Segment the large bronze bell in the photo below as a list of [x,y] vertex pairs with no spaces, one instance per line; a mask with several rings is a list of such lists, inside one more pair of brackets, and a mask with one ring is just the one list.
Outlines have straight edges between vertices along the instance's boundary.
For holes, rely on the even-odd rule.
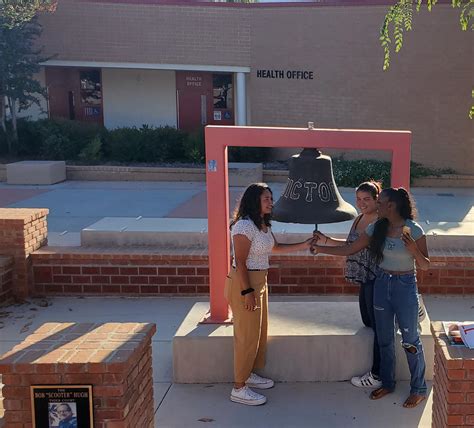
[[272,218],[277,221],[289,223],[318,224],[341,222],[354,219],[357,215],[356,209],[351,205],[343,200],[335,184],[331,158],[323,154],[317,149],[306,148],[300,153],[291,157],[289,164],[289,175],[286,187],[282,195],[273,208]]

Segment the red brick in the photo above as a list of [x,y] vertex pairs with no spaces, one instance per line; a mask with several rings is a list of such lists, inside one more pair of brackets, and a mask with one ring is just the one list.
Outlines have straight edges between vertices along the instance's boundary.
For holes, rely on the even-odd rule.
[[183,268],[178,267],[177,270],[177,275],[182,275],[186,276],[191,275],[195,275],[196,273],[196,269],[194,268],[189,267]]
[[447,403],[451,404],[464,403],[465,401],[465,395],[462,393],[449,393],[446,395]]
[[460,415],[448,415],[447,417],[447,421],[446,421],[448,426],[463,425],[464,425],[464,417]]
[[130,283],[133,284],[148,284],[149,282],[149,280],[147,276],[131,276],[130,279]]
[[65,274],[75,274],[73,275],[81,274],[81,267],[77,266],[63,266],[62,269],[62,273]]
[[166,267],[168,268],[160,267],[158,269],[158,275],[176,275],[176,268]]
[[129,284],[130,282],[130,277],[126,276],[112,276],[111,279],[111,283],[114,284]]
[[152,284],[167,284],[167,277],[159,276],[155,276],[153,277],[149,277],[149,283]]
[[168,293],[172,294],[177,293],[177,286],[169,286],[161,285],[160,288],[160,293],[164,293],[168,294]]
[[82,267],[82,274],[97,275],[101,274],[100,273],[100,269],[99,267],[83,266]]
[[117,267],[101,267],[100,269],[100,273],[103,275],[118,275],[119,273],[119,268]]
[[156,275],[157,273],[157,268],[153,267],[139,267],[139,275]]
[[138,268],[136,267],[120,267],[120,275],[138,275]]

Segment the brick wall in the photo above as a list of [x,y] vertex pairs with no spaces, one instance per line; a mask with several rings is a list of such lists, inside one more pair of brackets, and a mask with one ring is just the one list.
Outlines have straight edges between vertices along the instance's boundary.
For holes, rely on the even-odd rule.
[[[39,295],[85,294],[158,295],[162,294],[183,295],[208,294],[209,290],[208,252],[194,250],[170,251],[139,248],[129,249],[97,249],[82,247],[44,247],[32,254],[34,278],[34,292]],[[270,294],[357,294],[358,287],[344,281],[344,258],[329,256],[314,256],[303,254],[272,256],[268,279]],[[474,293],[474,255],[467,251],[449,251],[432,253],[432,269],[418,272],[419,288],[422,293],[451,294],[469,295]]]
[[435,358],[433,388],[433,405],[432,428],[444,428],[448,426],[474,426],[474,351],[464,347],[456,347],[450,346],[441,322],[434,322],[431,326],[432,332],[435,337]]
[[156,330],[155,324],[135,323],[78,324],[70,323],[46,323],[13,349],[0,357],[0,371],[3,375],[3,391],[6,428],[31,428],[32,417],[31,412],[30,386],[43,384],[80,385],[92,385],[93,389],[94,424],[95,428],[123,428],[134,427],[153,428],[154,413],[151,339]]
[[0,255],[12,257],[13,261],[12,280],[13,286],[12,290],[15,297],[24,298],[29,295],[32,288],[31,261],[30,254],[47,243],[47,230],[46,217],[49,211],[48,209],[12,209],[0,208]]
[[13,260],[11,257],[6,257],[0,256],[0,306],[1,306],[10,302],[13,296],[12,288]]
[[[320,128],[407,129],[413,132],[412,157],[414,161],[440,168],[451,167],[463,174],[473,174],[472,123],[466,118],[470,107],[472,33],[461,30],[459,24],[460,9],[439,3],[430,14],[425,7],[413,17],[414,31],[406,33],[403,49],[399,54],[393,53],[389,71],[382,72],[383,57],[378,32],[390,3],[382,5],[323,5],[318,2],[302,4],[258,4],[239,7],[232,5],[165,4],[141,2],[96,2],[61,0],[58,5],[56,13],[42,16],[41,21],[44,28],[40,44],[45,46],[45,56],[52,55],[55,60],[135,63],[164,64],[249,67],[247,96],[249,124],[259,126],[304,126],[311,120]],[[258,78],[256,72],[260,70],[296,70],[313,71],[313,80]],[[349,152],[346,156],[380,157],[379,152],[356,154]]]

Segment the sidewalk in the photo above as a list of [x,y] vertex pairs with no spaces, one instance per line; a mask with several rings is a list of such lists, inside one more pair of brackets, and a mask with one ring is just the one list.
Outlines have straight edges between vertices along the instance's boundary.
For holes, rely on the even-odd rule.
[[[196,302],[208,300],[205,298],[73,298],[32,299],[29,303],[1,308],[0,353],[7,351],[44,323],[49,322],[154,322],[157,326],[157,332],[153,339],[153,360],[155,408],[155,426],[162,428],[202,428],[209,418],[209,427],[232,428],[253,426],[260,428],[364,427],[405,428],[431,426],[431,383],[429,399],[415,409],[405,409],[401,406],[409,390],[408,382],[400,382],[394,394],[380,401],[371,401],[368,397],[369,392],[355,388],[349,382],[287,383],[277,383],[274,389],[267,391],[268,401],[266,405],[254,408],[236,404],[229,401],[230,384],[199,385],[172,384],[172,338],[188,312]],[[431,320],[474,319],[474,304],[470,298],[425,296],[425,301]],[[272,297],[270,301],[355,301],[355,297]]]
[[[48,217],[49,245],[80,246],[80,230],[106,217],[142,217],[146,218],[207,219],[207,199],[205,183],[187,182],[105,182],[67,181],[56,185],[46,186],[32,186],[0,184],[0,207],[49,208],[50,212]],[[474,235],[474,189],[432,188],[412,188],[419,214],[418,220],[426,229],[436,225],[437,234],[456,235]],[[321,225],[320,230],[327,233],[345,233],[349,230],[350,221],[337,224]],[[232,187],[229,192],[229,207],[232,212],[244,188]],[[354,205],[355,201],[353,189],[339,188],[343,198]],[[271,183],[276,202],[284,188],[283,183]],[[313,225],[307,225],[308,233],[312,233]]]

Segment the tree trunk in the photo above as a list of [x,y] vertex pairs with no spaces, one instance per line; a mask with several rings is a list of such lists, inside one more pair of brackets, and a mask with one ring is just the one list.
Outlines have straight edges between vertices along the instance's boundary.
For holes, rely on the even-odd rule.
[[9,97],[8,96],[8,101],[12,122],[12,138],[8,140],[8,143],[9,153],[12,154],[12,148],[13,150],[12,142],[16,143],[18,142],[17,121],[17,116],[16,99]]
[[0,94],[0,120],[2,129],[4,132],[6,136],[7,132],[6,123],[6,119],[5,114],[6,116],[5,101],[6,101],[4,96]]

